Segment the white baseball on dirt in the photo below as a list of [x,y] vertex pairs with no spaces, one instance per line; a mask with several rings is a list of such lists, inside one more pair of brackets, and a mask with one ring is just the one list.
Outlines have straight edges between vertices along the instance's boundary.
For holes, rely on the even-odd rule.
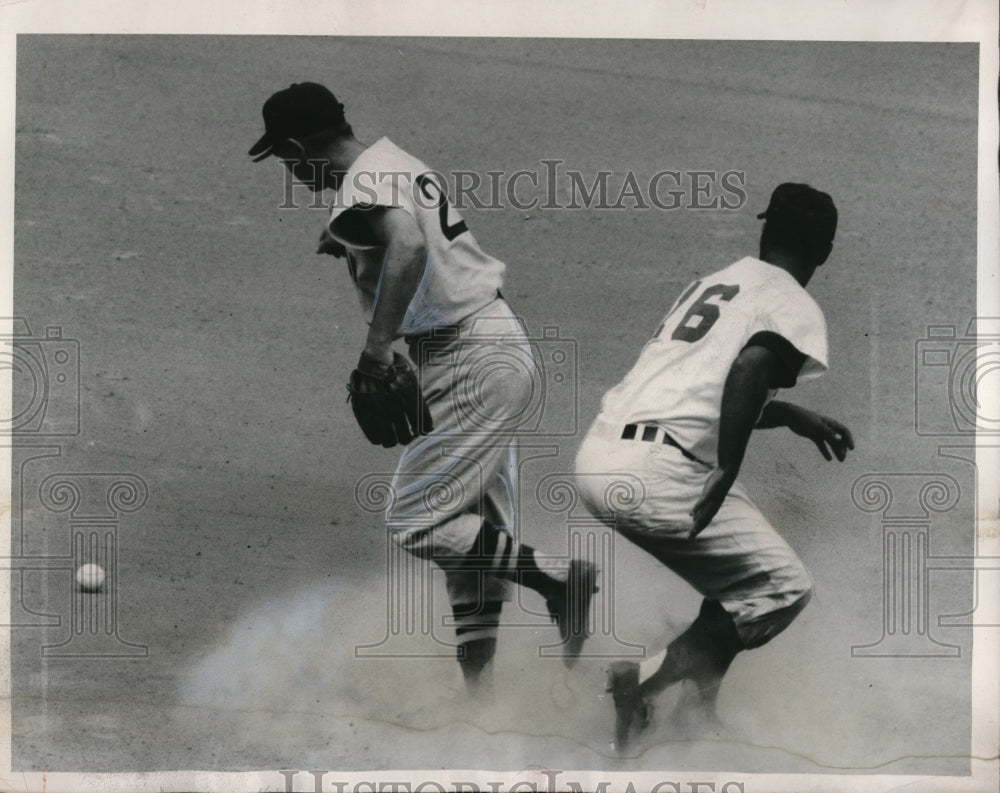
[[101,589],[105,581],[106,575],[104,570],[100,565],[92,563],[88,563],[79,567],[76,573],[76,581],[81,590],[88,592],[95,592]]

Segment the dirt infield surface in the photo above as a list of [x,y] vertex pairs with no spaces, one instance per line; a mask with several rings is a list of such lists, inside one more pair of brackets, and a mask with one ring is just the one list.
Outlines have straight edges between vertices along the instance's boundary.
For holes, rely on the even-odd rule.
[[[976,45],[671,41],[22,36],[18,40],[14,307],[45,357],[79,345],[79,379],[59,382],[59,398],[80,403],[79,431],[56,436],[24,434],[14,452],[14,557],[57,561],[21,567],[13,580],[13,769],[66,771],[439,768],[719,769],[769,772],[968,774],[971,629],[973,578],[958,565],[928,569],[923,607],[887,602],[886,520],[902,516],[914,554],[960,558],[973,552],[974,471],[961,448],[944,457],[937,447],[970,442],[925,351],[929,325],[957,326],[946,346],[958,351],[975,310],[977,55]],[[394,470],[395,454],[365,444],[345,403],[344,384],[365,332],[343,262],[312,254],[324,217],[273,161],[253,166],[244,152],[261,132],[260,105],[270,92],[307,78],[332,87],[362,142],[386,135],[445,174],[529,171],[544,185],[548,160],[561,162],[553,194],[568,203],[572,170],[590,182],[608,170],[612,204],[628,173],[645,186],[658,171],[678,171],[679,207],[562,208],[469,206],[463,215],[482,246],[509,265],[504,294],[535,336],[574,355],[576,374],[547,408],[568,434],[528,439],[537,454],[521,470],[525,540],[555,554],[567,545],[567,515],[546,511],[536,487],[546,476],[566,471],[603,392],[623,376],[681,288],[695,277],[756,251],[760,212],[777,182],[806,181],[831,193],[841,212],[836,248],[809,287],[828,317],[831,373],[788,396],[851,426],[858,449],[843,465],[825,463],[810,444],[778,431],[754,436],[745,473],[747,487],[814,574],[817,595],[798,621],[773,642],[736,660],[719,701],[728,731],[710,740],[689,740],[672,729],[668,696],[632,759],[608,756],[613,713],[602,691],[606,657],[668,642],[697,612],[695,593],[636,550],[618,541],[603,590],[615,622],[573,672],[536,651],[556,639],[534,599],[510,610],[497,659],[497,705],[477,708],[465,701],[445,629],[394,641],[392,652],[428,653],[433,657],[357,657],[386,636],[385,534],[380,515],[356,496],[363,476]],[[118,566],[102,606],[71,593],[73,539],[113,536]],[[902,610],[930,618],[907,626],[906,641],[880,644],[886,623]],[[108,506],[109,477],[127,474],[134,502]],[[854,486],[867,473],[890,482],[895,501],[882,510],[876,490]],[[53,474],[76,483],[82,503],[72,507],[53,486]],[[32,382],[15,379],[15,405],[30,403]]]

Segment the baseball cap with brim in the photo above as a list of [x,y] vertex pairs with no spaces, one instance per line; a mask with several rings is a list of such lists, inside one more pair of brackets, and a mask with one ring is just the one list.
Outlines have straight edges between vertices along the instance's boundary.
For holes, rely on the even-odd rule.
[[829,195],[806,184],[796,183],[782,183],[776,187],[771,196],[769,204],[765,211],[757,215],[757,219],[764,219],[776,225],[824,237],[831,241],[836,231],[838,215],[834,202]]
[[257,162],[273,155],[274,146],[287,139],[304,137],[336,126],[344,122],[343,106],[328,89],[318,83],[305,82],[292,84],[289,88],[276,92],[264,103],[262,111],[266,132],[249,150],[248,154]]

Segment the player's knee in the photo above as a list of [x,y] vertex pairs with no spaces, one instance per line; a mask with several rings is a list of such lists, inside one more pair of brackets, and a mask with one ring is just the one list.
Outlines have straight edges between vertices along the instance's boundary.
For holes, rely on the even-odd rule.
[[792,557],[774,578],[776,584],[786,604],[797,606],[796,614],[807,604],[811,597],[813,590],[813,582],[810,574],[801,561],[796,557]]
[[798,594],[798,597],[786,607],[780,610],[776,618],[776,629],[773,635],[777,635],[791,624],[805,608],[811,599],[813,592],[812,580],[808,580]]
[[796,616],[804,609],[811,599],[814,591],[814,585],[811,576],[803,565],[799,561],[798,569],[793,590],[794,599],[791,604],[792,618]]
[[806,606],[811,598],[812,588],[810,584],[797,593],[797,597],[785,606],[756,619],[742,624],[738,626],[739,636],[744,649],[753,649],[769,642],[782,632],[793,622]]
[[813,587],[810,580],[801,591],[797,599],[788,606],[781,610],[782,615],[779,621],[780,627],[777,632],[785,629],[792,623],[805,608],[811,599],[813,592]]
[[811,579],[808,584],[794,605],[797,607],[796,614],[802,611],[811,600],[814,590],[814,589]]
[[434,524],[423,514],[416,514],[408,507],[392,505],[385,512],[384,521],[391,541],[408,552],[421,558],[433,558],[448,550],[453,532],[441,531],[441,524]]
[[431,559],[434,555],[434,546],[428,530],[416,530],[404,520],[391,520],[387,513],[386,522],[390,541],[408,553],[422,559]]

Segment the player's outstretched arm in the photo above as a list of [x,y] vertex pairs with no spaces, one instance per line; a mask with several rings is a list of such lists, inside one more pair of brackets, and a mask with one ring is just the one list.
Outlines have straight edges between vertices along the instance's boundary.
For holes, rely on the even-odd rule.
[[754,345],[744,349],[732,365],[725,383],[722,397],[717,467],[710,474],[699,499],[691,511],[693,521],[690,537],[697,536],[713,519],[738,475],[752,431],[757,423],[771,388],[775,388],[781,379],[782,363],[777,355],[765,347]]
[[761,428],[786,426],[797,434],[813,441],[825,459],[829,461],[835,456],[841,462],[845,459],[848,451],[854,449],[854,441],[849,429],[838,421],[802,407],[786,402],[774,400],[765,408],[757,425]]

